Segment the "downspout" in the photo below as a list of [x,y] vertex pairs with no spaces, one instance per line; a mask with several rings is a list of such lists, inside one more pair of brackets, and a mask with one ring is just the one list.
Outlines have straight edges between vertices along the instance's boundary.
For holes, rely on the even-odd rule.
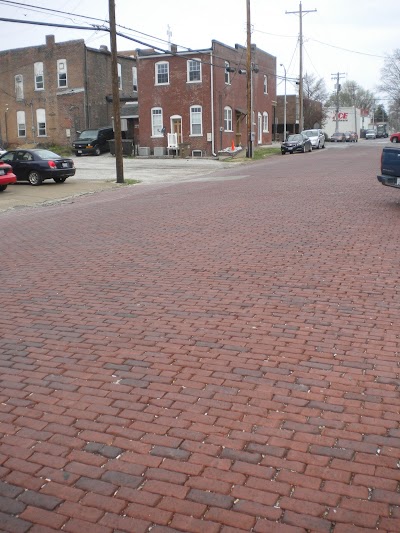
[[84,60],[84,84],[85,88],[84,95],[84,115],[85,129],[89,128],[91,126],[88,122],[88,71],[87,48],[85,44],[84,46],[85,51]]
[[213,63],[213,59],[212,50],[210,53],[210,67],[211,89],[211,128],[212,150],[212,154],[215,158],[216,157],[215,148],[215,143],[214,134],[215,130],[214,125],[214,81],[213,70],[214,68]]

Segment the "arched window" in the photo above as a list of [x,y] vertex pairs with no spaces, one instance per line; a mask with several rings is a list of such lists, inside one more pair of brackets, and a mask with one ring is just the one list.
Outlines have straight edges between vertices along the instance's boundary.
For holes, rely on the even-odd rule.
[[233,131],[232,122],[232,111],[231,107],[227,106],[224,109],[224,130],[227,131]]
[[269,117],[268,112],[263,112],[263,131],[264,133],[269,132]]
[[37,132],[38,136],[45,136],[47,135],[46,128],[46,114],[45,109],[38,109],[36,110],[37,128]]
[[35,90],[43,90],[44,88],[43,62],[35,62],[34,65],[34,74]]
[[18,133],[18,137],[25,137],[26,135],[26,124],[25,111],[17,111],[17,123]]
[[23,100],[24,98],[23,75],[19,74],[15,76],[15,86],[16,100]]
[[230,85],[230,63],[227,61],[225,61],[225,84]]
[[67,63],[66,59],[57,60],[58,88],[64,88],[68,86],[67,73]]

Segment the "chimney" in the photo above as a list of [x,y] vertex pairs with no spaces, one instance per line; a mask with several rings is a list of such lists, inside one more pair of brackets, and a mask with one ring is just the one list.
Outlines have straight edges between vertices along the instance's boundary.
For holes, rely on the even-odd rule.
[[53,35],[46,35],[46,46],[50,47],[54,46],[55,42],[55,36]]
[[171,42],[171,52],[174,54],[178,53],[177,52],[177,46],[176,44],[172,44]]

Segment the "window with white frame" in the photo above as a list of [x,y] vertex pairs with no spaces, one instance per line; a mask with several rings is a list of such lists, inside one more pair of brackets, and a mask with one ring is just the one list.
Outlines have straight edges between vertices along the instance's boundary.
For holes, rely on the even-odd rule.
[[35,90],[44,90],[44,80],[43,67],[43,63],[41,62],[35,62],[34,65],[34,78]]
[[227,131],[233,131],[232,124],[232,111],[231,107],[227,106],[224,109],[224,130]]
[[195,136],[201,136],[202,134],[202,107],[200,106],[191,106],[190,109],[190,135]]
[[154,108],[151,110],[152,130],[152,137],[162,137],[163,135],[162,128],[163,130],[163,117],[162,108]]
[[132,73],[133,87],[133,91],[138,91],[138,87],[137,72],[137,67],[135,66],[133,67],[132,68]]
[[169,84],[169,63],[167,62],[159,62],[155,64],[155,84],[158,85]]
[[17,111],[17,123],[18,137],[25,137],[26,135],[26,124],[25,111]]
[[192,60],[188,60],[187,65],[187,81],[190,82],[200,82],[201,80],[201,63],[199,59],[194,59]]
[[66,59],[59,59],[61,60],[57,60],[57,66],[58,84],[58,88],[64,88],[68,86],[67,73],[67,63]]
[[264,94],[268,94],[268,79],[267,75],[264,75]]
[[19,74],[15,76],[15,88],[16,100],[23,100],[24,98],[23,78],[24,77],[20,74]]
[[227,61],[225,61],[225,84],[230,84],[230,73],[229,69],[230,67],[230,63]]
[[118,80],[118,84],[119,90],[122,90],[122,67],[120,63],[117,63]]
[[268,112],[263,112],[263,132],[269,132],[269,117]]
[[47,135],[46,130],[46,116],[45,109],[38,109],[36,110],[37,128],[37,132],[38,136],[45,136]]

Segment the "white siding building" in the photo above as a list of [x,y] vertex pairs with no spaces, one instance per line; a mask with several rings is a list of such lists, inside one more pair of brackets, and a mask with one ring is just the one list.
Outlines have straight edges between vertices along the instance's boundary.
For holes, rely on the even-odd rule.
[[[338,115],[338,132],[355,131],[360,137],[360,130],[367,127],[370,121],[368,117],[363,116],[360,109],[353,107],[340,107]],[[324,130],[329,137],[336,131],[336,108],[331,107],[327,109],[327,119],[324,126]]]

